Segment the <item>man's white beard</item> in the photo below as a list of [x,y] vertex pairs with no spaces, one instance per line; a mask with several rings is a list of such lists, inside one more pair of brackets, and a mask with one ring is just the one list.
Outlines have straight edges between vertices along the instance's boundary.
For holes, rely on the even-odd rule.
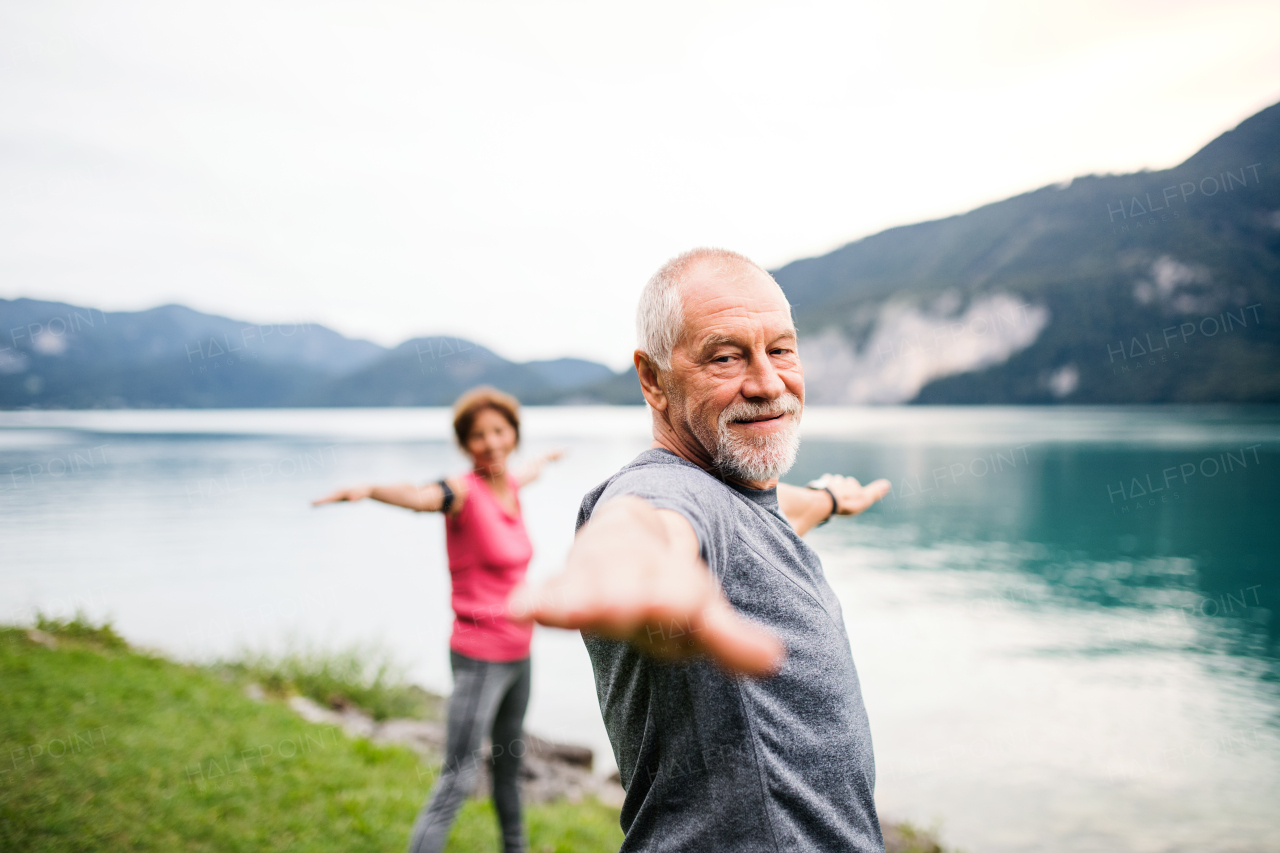
[[[755,403],[740,401],[726,408],[719,416],[714,433],[704,421],[695,420],[691,425],[695,434],[706,450],[712,454],[714,467],[722,476],[747,481],[763,481],[782,476],[793,466],[798,451],[799,443],[798,428],[803,407],[798,397],[788,392],[771,403]],[[729,426],[732,421],[774,415],[790,414],[790,422],[785,430],[766,435],[751,437],[736,432]]]

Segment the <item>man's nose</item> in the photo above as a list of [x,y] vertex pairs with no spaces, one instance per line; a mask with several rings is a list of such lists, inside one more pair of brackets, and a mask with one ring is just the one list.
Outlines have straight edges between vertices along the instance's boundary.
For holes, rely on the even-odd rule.
[[767,354],[760,357],[751,359],[741,390],[742,395],[747,398],[753,398],[771,401],[778,398],[787,391],[785,384]]

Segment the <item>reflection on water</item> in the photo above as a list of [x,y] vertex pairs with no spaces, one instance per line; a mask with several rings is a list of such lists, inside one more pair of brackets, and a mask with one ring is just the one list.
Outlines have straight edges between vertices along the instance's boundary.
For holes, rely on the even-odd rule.
[[822,528],[813,538],[844,603],[876,736],[880,804],[888,813],[943,819],[947,837],[976,850],[1272,849],[1276,841],[1275,799],[1280,790],[1278,656],[1280,460],[1274,425],[1229,423],[1226,429],[1177,421],[1162,426],[1191,440],[1139,442],[1044,440],[1049,424],[989,441],[806,441],[796,480],[833,468],[893,479],[896,495],[858,523]]
[[[974,850],[1264,850],[1276,845],[1274,803],[1280,788],[1280,575],[1280,412],[1267,409],[904,409],[811,410],[793,483],[830,471],[893,480],[892,497],[858,520],[833,522],[810,536],[843,603],[876,741],[879,803],[886,815],[940,823],[947,841]],[[441,410],[392,411],[0,413],[0,529],[5,544],[0,593],[7,620],[36,608],[112,613],[126,637],[177,654],[202,658],[294,636],[333,642],[379,638],[412,663],[414,676],[428,686],[447,690],[448,595],[440,520],[370,504],[310,510],[307,500],[343,483],[431,479],[460,467]],[[526,453],[565,446],[570,453],[525,493],[524,508],[536,550],[533,574],[553,573],[571,542],[573,518],[581,495],[646,446],[646,413],[636,409],[552,409],[527,412]],[[607,751],[585,654],[575,635],[538,630],[530,728]]]
[[1280,602],[1275,568],[1280,542],[1276,511],[1280,503],[1280,448],[1274,439],[1235,446],[1206,441],[1198,446],[1157,448],[1066,443],[977,446],[967,449],[877,445],[809,440],[793,477],[802,478],[822,468],[857,469],[894,479],[894,494],[858,527],[897,537],[909,536],[913,543],[928,550],[965,545],[981,553],[985,568],[993,561],[1043,582],[1042,593],[1063,606],[1159,609],[1151,618],[1233,617],[1241,651],[1272,660],[1280,621],[1266,617]]

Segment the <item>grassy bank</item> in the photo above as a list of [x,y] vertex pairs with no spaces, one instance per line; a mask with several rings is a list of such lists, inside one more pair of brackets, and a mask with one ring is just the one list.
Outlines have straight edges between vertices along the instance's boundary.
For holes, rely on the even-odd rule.
[[[250,681],[278,696],[297,691],[331,704],[352,703],[384,716],[439,717],[440,699],[404,682],[385,656],[358,652],[329,654],[301,650],[273,657],[250,656],[208,667],[183,665],[131,649],[110,628],[75,622],[40,622],[36,630],[0,626],[0,851],[306,851],[403,851],[415,816],[434,779],[434,770],[407,749],[350,738],[339,729],[306,723],[280,701],[253,701],[244,691]],[[525,815],[531,853],[582,853],[617,850],[622,841],[617,809],[589,801],[528,806]],[[453,852],[499,850],[495,818],[489,801],[467,801],[446,848]],[[942,853],[932,836],[903,823],[884,827],[891,853]]]
[[295,691],[329,707],[355,706],[367,712],[377,721],[395,717],[444,720],[444,700],[407,681],[404,668],[394,660],[386,649],[374,645],[353,647],[337,651],[296,645],[278,654],[247,651],[230,660],[221,662],[215,667],[242,681],[251,681],[278,697]]
[[[281,703],[253,701],[244,695],[242,683],[226,670],[182,665],[131,650],[110,631],[79,623],[43,625],[42,632],[0,627],[0,849],[7,851],[403,851],[414,816],[435,778],[412,752],[349,738],[337,729],[307,724]],[[532,851],[616,851],[622,839],[616,810],[591,802],[530,807],[526,815]],[[450,851],[498,850],[496,823],[488,802],[468,801],[450,839]]]

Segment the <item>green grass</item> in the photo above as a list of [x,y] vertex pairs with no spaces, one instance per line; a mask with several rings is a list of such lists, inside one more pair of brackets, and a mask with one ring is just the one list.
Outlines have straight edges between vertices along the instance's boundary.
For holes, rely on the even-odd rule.
[[[433,772],[408,750],[349,738],[336,729],[305,723],[279,702],[256,702],[243,695],[242,681],[231,670],[182,665],[128,649],[112,631],[77,620],[64,623],[42,620],[38,629],[57,638],[56,650],[32,641],[24,629],[0,628],[0,851],[403,851],[414,816],[433,781]],[[616,810],[589,802],[530,807],[525,811],[532,852],[545,853],[616,850],[622,841]],[[450,840],[449,851],[498,850],[496,823],[488,801],[467,801]]]
[[122,649],[127,647],[125,640],[116,633],[110,624],[94,625],[80,611],[70,620],[60,620],[37,613],[35,629],[65,639],[88,642],[110,649]]
[[[413,819],[433,782],[435,773],[408,750],[349,738],[334,728],[307,724],[279,702],[258,703],[244,696],[244,686],[252,680],[279,697],[298,691],[321,702],[348,701],[378,715],[438,718],[441,699],[405,682],[389,656],[369,647],[333,652],[295,649],[278,655],[250,654],[209,667],[183,665],[134,651],[108,625],[98,626],[79,616],[67,622],[39,617],[34,631],[0,627],[0,851],[403,851]],[[589,801],[527,807],[525,818],[532,853],[579,853],[617,850],[622,840],[616,809]],[[489,800],[468,800],[450,837],[450,852],[500,850],[495,814]],[[899,823],[885,828],[893,853],[940,853],[934,834]]]
[[359,646],[338,650],[296,646],[281,653],[245,652],[236,658],[217,665],[237,676],[258,683],[269,693],[280,695],[296,692],[329,706],[352,704],[369,712],[375,719],[400,718],[443,719],[443,702],[441,698],[405,681],[403,667],[396,663],[388,651],[376,646]]

